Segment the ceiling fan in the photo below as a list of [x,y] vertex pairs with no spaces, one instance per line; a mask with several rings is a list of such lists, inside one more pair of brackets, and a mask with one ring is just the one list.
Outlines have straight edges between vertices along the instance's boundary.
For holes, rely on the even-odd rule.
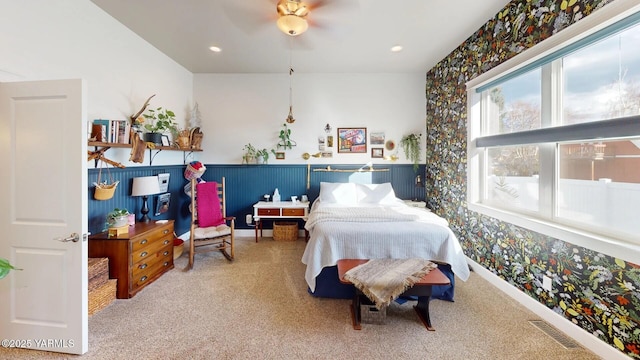
[[[323,29],[336,27],[346,17],[354,15],[349,11],[359,7],[358,0],[261,0],[260,2],[228,1],[223,4],[225,12],[234,24],[249,34],[253,34],[266,26],[273,26],[274,22],[282,32],[292,37],[300,35],[310,28],[318,28]],[[274,5],[276,11],[272,10]]]
[[278,17],[277,24],[278,28],[286,34],[292,36],[300,35],[308,29],[308,23],[306,18],[310,11],[308,5],[298,0],[280,0],[276,7],[279,18]]

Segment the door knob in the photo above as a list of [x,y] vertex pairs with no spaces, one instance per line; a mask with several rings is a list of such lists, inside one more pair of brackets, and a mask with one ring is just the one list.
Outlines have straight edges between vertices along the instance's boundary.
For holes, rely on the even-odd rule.
[[69,237],[65,238],[57,237],[53,239],[62,242],[77,242],[81,239],[80,238],[79,234],[75,233],[71,233]]

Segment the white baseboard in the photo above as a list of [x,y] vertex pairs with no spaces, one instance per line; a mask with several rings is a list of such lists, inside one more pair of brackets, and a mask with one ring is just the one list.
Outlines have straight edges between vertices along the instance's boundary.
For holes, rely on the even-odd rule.
[[601,340],[550,309],[537,301],[525,293],[508,283],[474,261],[467,257],[467,260],[474,272],[536,314],[544,320],[583,346],[604,359],[612,359],[629,360],[629,357],[612,346]]

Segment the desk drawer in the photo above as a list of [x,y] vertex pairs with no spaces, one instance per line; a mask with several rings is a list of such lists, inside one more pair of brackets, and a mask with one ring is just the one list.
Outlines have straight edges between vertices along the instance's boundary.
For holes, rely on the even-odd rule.
[[280,216],[280,209],[278,208],[258,208],[257,211],[259,216]]
[[283,209],[283,216],[304,216],[305,210],[301,208],[294,208],[290,209],[287,208]]

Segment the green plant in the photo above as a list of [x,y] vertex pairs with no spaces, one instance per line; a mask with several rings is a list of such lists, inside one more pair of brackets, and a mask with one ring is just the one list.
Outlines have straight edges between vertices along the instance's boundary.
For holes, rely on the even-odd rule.
[[149,122],[145,124],[144,127],[148,132],[157,133],[163,133],[169,131],[174,135],[178,132],[177,127],[175,120],[175,114],[172,110],[164,109],[161,106],[156,109],[148,109],[147,113],[143,114],[144,118]]
[[296,145],[295,141],[291,140],[290,137],[291,133],[291,129],[288,128],[286,123],[283,123],[283,129],[280,130],[279,135],[280,140],[277,145],[278,148],[282,147],[286,149],[292,149],[292,146],[296,146]]
[[0,279],[4,278],[5,277],[9,274],[10,270],[23,270],[21,269],[15,268],[15,267],[11,265],[7,259],[1,258],[0,259]]
[[108,213],[106,217],[106,222],[108,226],[113,227],[113,226],[123,222],[123,218],[126,218],[130,214],[128,210],[124,209],[114,208],[114,210]]
[[246,163],[247,164],[252,163],[257,156],[257,150],[250,142],[243,147],[243,149],[245,153],[242,158],[242,164]]
[[421,134],[412,133],[403,137],[401,140],[401,144],[403,148],[405,155],[413,164],[414,172],[418,170],[419,165],[421,156],[421,145],[420,147],[421,139]]
[[262,162],[265,164],[268,163],[269,155],[269,153],[267,149],[265,148],[266,149],[261,149],[256,151],[256,157],[258,158],[262,158]]

